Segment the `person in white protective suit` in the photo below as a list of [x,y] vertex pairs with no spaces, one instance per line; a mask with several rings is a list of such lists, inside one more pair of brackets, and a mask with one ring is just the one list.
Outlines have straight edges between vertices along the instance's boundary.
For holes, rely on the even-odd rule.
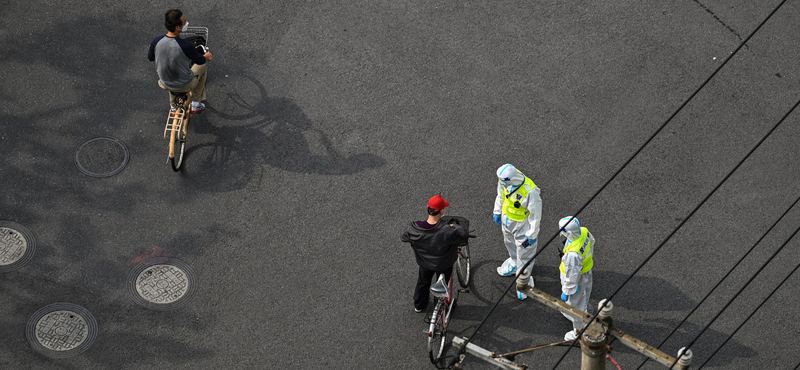
[[[577,218],[568,215],[559,221],[560,233],[566,239],[561,253],[561,263],[559,267],[562,291],[561,300],[587,313],[588,303],[592,289],[592,279],[593,253],[595,245],[595,239],[588,229],[581,226]],[[579,321],[573,321],[569,316],[565,315],[573,324],[573,330],[566,333],[564,339],[572,341],[576,339],[583,323]]]
[[[498,178],[497,196],[495,202],[493,214],[495,223],[501,225],[505,244],[509,257],[496,271],[502,276],[510,276],[516,272],[518,286],[534,286],[534,280],[532,274],[533,260],[525,271],[519,271],[537,252],[537,237],[539,232],[542,210],[542,203],[540,190],[534,182],[511,164],[506,164],[498,168],[496,174]],[[517,294],[518,299],[523,300],[527,298],[526,294],[518,289]]]

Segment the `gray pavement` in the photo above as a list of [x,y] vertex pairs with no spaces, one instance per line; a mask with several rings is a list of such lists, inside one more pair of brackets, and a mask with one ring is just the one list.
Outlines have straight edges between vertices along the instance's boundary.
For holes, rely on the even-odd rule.
[[[542,240],[555,233],[558,218],[574,213],[735,48],[780,1],[685,0],[668,2],[608,1],[578,3],[505,1],[488,3],[403,1],[253,2],[187,2],[180,4],[193,26],[208,26],[215,60],[210,63],[208,110],[192,121],[185,169],[175,174],[165,162],[168,147],[161,137],[168,102],[145,55],[149,40],[165,31],[161,25],[166,5],[156,1],[4,1],[0,18],[0,159],[0,219],[22,223],[36,235],[36,257],[22,269],[0,275],[0,369],[284,369],[432,368],[425,350],[423,315],[412,312],[411,296],[417,273],[411,250],[398,241],[405,222],[423,217],[426,198],[439,192],[453,204],[448,212],[469,218],[479,238],[472,242],[474,277],[471,293],[461,295],[451,334],[469,335],[509,282],[493,270],[505,258],[500,231],[491,221],[496,167],[513,162],[543,189]],[[797,100],[800,3],[791,0],[579,217],[598,239],[592,305],[615,290],[627,276],[699,202]],[[633,335],[656,345],[798,196],[798,116],[796,111],[615,298],[615,323]],[[800,361],[795,275],[709,363],[711,369],[791,369]],[[154,247],[191,265],[199,279],[199,291],[184,308],[165,312],[146,310],[127,297],[126,282],[134,260]],[[86,353],[54,361],[35,352],[24,339],[27,320],[40,308],[55,302],[75,302],[92,312],[100,326],[97,341]],[[530,301],[520,302],[507,296],[474,341],[497,352],[557,341],[571,326],[562,316]],[[800,255],[795,239],[694,346],[695,357],[701,363],[794,266]],[[800,222],[795,209],[663,349],[672,355],[690,340]],[[122,172],[110,178],[87,177],[74,165],[75,149],[89,138],[116,137],[130,148],[130,162]],[[534,272],[538,288],[558,294],[555,244],[538,258]],[[548,349],[517,357],[535,369],[551,369],[564,349]],[[617,344],[612,355],[626,369],[635,368],[643,357]],[[574,349],[560,368],[577,369],[580,353]],[[465,369],[490,368],[469,357]]]

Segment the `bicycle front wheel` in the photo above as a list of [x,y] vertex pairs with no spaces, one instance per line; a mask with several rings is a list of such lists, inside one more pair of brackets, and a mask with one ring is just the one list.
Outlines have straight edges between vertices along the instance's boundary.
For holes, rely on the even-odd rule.
[[471,274],[471,267],[469,249],[469,245],[465,245],[459,248],[458,257],[456,263],[456,269],[459,282],[461,286],[465,288],[469,285]]
[[430,331],[428,334],[428,346],[429,358],[432,363],[435,364],[439,361],[444,351],[446,336],[446,328],[444,324],[446,307],[442,301],[438,301],[432,314]]

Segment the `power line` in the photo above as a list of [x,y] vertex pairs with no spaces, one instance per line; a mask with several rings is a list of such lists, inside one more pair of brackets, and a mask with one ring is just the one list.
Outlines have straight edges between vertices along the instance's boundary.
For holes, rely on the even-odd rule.
[[[618,175],[663,129],[710,81],[728,62],[772,16],[787,0],[782,0],[780,4],[774,9],[722,63],[714,71],[665,121],[623,164],[579,209],[568,222],[577,217]],[[482,327],[502,300],[516,283],[515,280],[505,289],[503,293],[475,328],[456,355],[458,357],[465,352],[467,346]],[[522,268],[520,271],[524,271],[546,247],[559,235],[560,231],[554,234],[534,255]],[[453,366],[456,360],[452,360],[447,367],[449,368]],[[572,346],[570,346],[564,356],[568,353]],[[597,314],[592,317],[592,321],[596,318]],[[563,355],[559,362],[563,361]],[[590,321],[587,326],[592,322]],[[578,341],[576,340],[573,345]]]
[[[756,272],[737,292],[717,313],[712,319],[693,339],[685,348],[688,350],[697,340],[716,320],[749,285],[760,273],[789,242],[800,230],[799,226],[789,237],[760,267]],[[677,358],[668,369],[672,369],[678,361]]]
[[800,267],[799,263],[783,280],[750,314],[728,337],[706,360],[698,369],[698,370],[702,369],[719,350],[727,344],[727,343],[749,320],[777,291]]
[[[661,342],[656,348],[660,349],[667,341],[688,319],[722,283],[760,243],[777,225],[791,210],[800,200],[799,196],[786,210],[762,235],[750,248],[728,271],[708,292],[699,303],[697,303],[694,307],[684,318]],[[638,370],[648,362],[649,358],[647,358],[635,369]]]
[[[583,332],[596,318],[599,313],[605,306],[632,278],[667,242],[699,209],[722,185],[746,160],[785,120],[794,110],[800,103],[799,99],[792,107],[768,132],[739,162],[714,188],[683,220],[650,254],[624,281],[606,300],[603,304],[582,329]],[[565,352],[553,368],[554,370],[566,356],[579,338],[576,338],[572,345]]]
[[[710,81],[728,62],[772,16],[787,0],[783,0],[747,37],[714,71],[661,125],[623,164],[579,209],[568,222],[577,217],[621,172],[663,129]],[[501,296],[490,309],[458,352],[456,358],[465,352],[467,346],[482,327],[493,312],[502,300],[516,283],[512,282],[504,291]],[[521,271],[525,270],[535,259],[559,234],[557,231],[547,242],[543,244],[541,249],[537,251],[531,259],[523,266]],[[451,367],[457,360],[453,360],[447,367]]]

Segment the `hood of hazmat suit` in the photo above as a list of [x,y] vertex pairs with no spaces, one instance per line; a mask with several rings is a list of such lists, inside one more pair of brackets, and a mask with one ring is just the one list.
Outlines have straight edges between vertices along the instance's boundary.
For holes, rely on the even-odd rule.
[[580,224],[577,218],[574,218],[571,216],[561,218],[559,222],[560,231],[561,235],[571,241],[576,240],[580,237],[581,233],[580,228]]
[[517,170],[516,167],[511,164],[505,164],[499,167],[496,172],[498,179],[502,186],[506,188],[510,193],[514,187],[518,187],[524,182],[525,178],[524,174]]

